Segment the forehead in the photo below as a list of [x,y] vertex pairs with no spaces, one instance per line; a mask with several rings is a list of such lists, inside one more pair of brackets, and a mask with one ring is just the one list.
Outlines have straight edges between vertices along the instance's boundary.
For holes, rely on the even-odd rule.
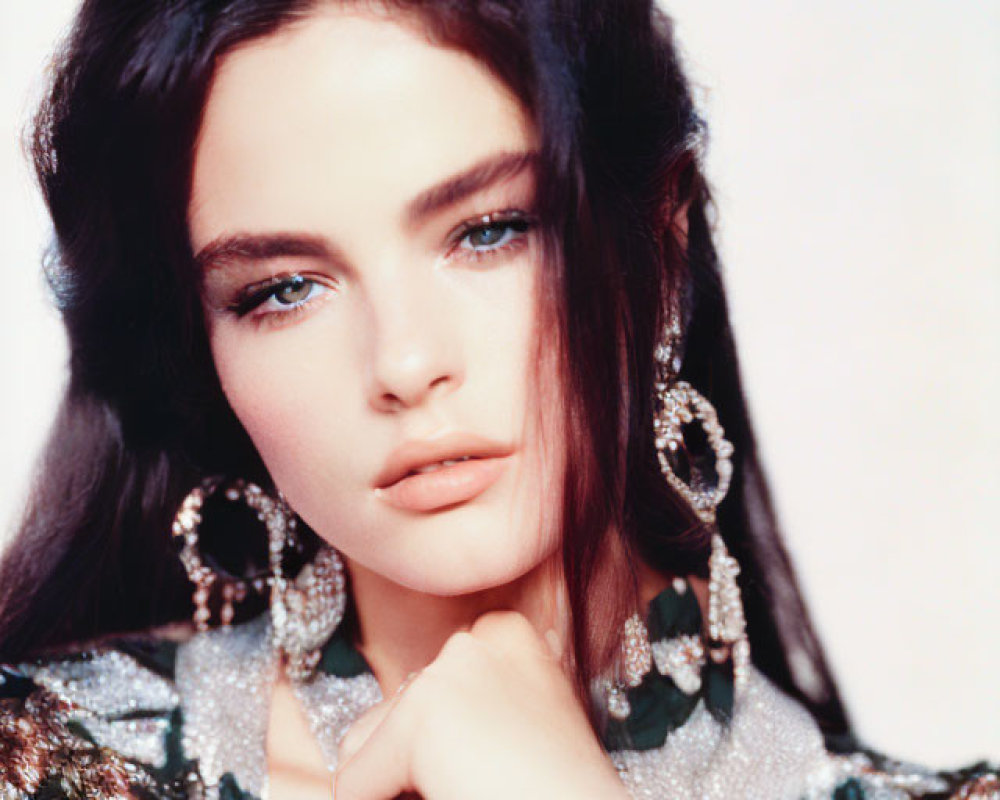
[[328,7],[269,36],[246,44],[223,57],[214,77],[197,143],[189,218],[193,243],[197,247],[224,231],[321,227],[332,219],[349,220],[360,213],[391,214],[422,189],[496,152],[530,149],[534,134],[519,102],[488,68],[467,53],[430,44],[413,22]]

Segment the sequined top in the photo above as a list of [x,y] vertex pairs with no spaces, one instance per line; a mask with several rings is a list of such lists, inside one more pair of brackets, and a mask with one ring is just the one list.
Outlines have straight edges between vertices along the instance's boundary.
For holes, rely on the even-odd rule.
[[[271,644],[270,620],[266,614],[238,626],[196,634],[182,642],[151,635],[116,640],[94,648],[0,668],[0,800],[31,798],[196,798],[239,800],[267,797],[266,748],[269,697],[281,666]],[[832,754],[811,715],[753,668],[735,696],[731,676],[712,668],[701,647],[701,616],[695,595],[680,582],[652,600],[647,619],[655,666],[638,686],[627,691],[628,717],[608,720],[602,734],[605,748],[634,798],[801,798],[831,800],[907,800],[915,797],[1000,800],[997,766],[982,763],[952,773],[936,773],[866,752]],[[339,630],[324,647],[317,671],[306,681],[292,683],[331,771],[336,767],[336,745],[355,719],[382,698],[378,683],[361,654]]]

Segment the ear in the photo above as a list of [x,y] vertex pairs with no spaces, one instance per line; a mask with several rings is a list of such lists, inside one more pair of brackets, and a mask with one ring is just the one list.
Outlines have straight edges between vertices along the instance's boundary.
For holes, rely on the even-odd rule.
[[664,232],[672,237],[682,253],[686,253],[688,245],[689,221],[689,212],[692,200],[700,196],[698,189],[702,182],[695,153],[689,150],[681,155],[668,171],[664,179],[663,189],[664,195],[661,215],[664,225]]
[[688,242],[688,212],[690,203],[685,201],[682,205],[675,209],[673,214],[668,221],[668,225],[682,251],[686,253]]

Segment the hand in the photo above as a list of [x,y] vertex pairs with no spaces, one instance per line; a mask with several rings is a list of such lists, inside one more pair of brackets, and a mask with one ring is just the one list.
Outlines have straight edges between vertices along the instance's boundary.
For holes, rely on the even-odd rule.
[[469,631],[453,634],[435,660],[394,697],[380,703],[357,721],[341,741],[334,800],[384,800],[415,791],[428,800],[447,800],[574,797],[610,800],[629,797],[614,768],[591,729],[571,685],[552,652],[524,617],[514,612],[491,612],[480,617]]

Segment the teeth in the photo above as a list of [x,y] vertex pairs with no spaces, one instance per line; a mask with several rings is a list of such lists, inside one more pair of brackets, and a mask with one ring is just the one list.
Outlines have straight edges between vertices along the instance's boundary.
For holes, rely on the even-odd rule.
[[450,466],[465,461],[469,460],[472,456],[464,456],[457,459],[449,459],[415,469],[411,472],[414,474],[421,474],[435,471],[443,467]]

